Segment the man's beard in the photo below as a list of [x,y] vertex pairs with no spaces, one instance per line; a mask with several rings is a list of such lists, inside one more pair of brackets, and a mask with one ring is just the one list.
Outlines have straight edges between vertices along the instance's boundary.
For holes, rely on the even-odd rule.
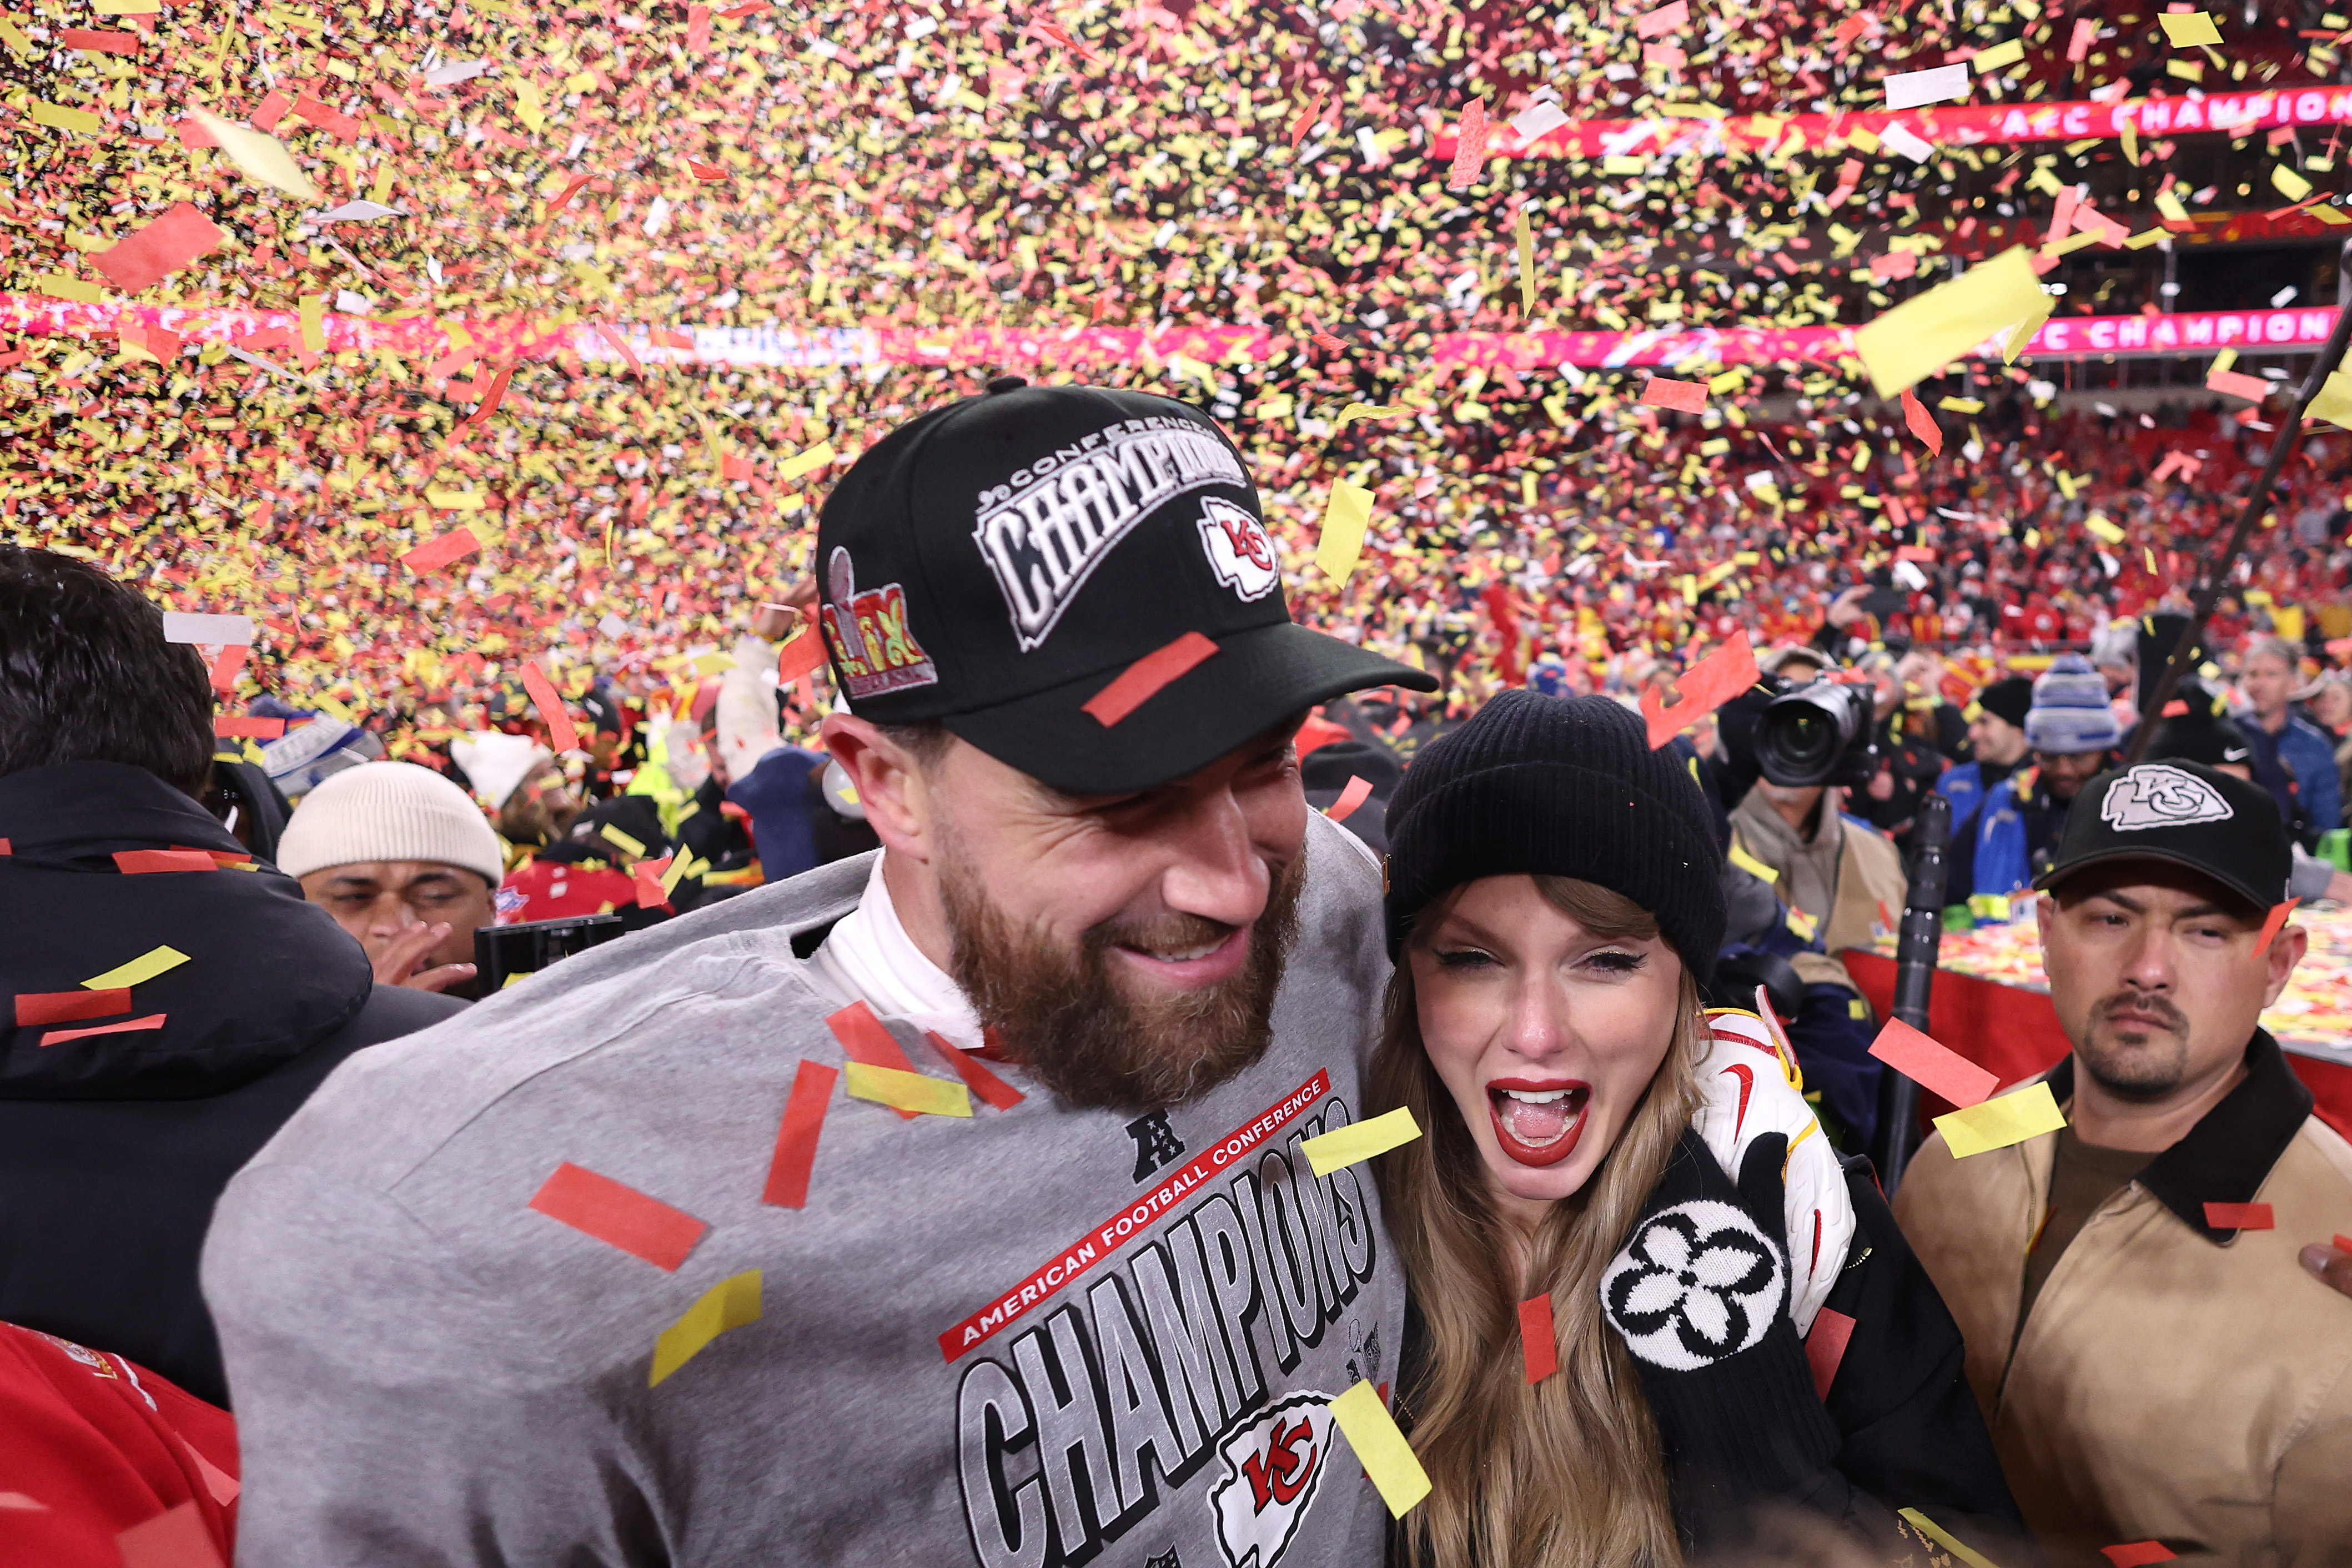
[[951,941],[951,974],[1008,1054],[1061,1098],[1081,1107],[1150,1110],[1177,1103],[1224,1081],[1260,1059],[1272,1040],[1270,1015],[1296,930],[1304,858],[1273,868],[1266,907],[1249,931],[1247,959],[1234,975],[1217,985],[1137,999],[1114,973],[1116,945],[1160,952],[1194,950],[1227,937],[1233,927],[1197,916],[1171,915],[1144,924],[1112,920],[1086,931],[1073,953],[1032,931],[1017,931],[988,897],[967,865],[951,854],[941,866],[940,892]]
[[[2103,999],[2094,1006],[2085,1045],[2076,1049],[2084,1071],[2112,1096],[2126,1101],[2153,1102],[2163,1100],[2177,1089],[2187,1072],[2189,1022],[2167,998],[2122,993]],[[2147,1042],[2139,1046],[2112,1045],[2100,1033],[2114,1013],[2125,1010],[2138,1012],[2164,1020],[2160,1026],[2135,1023],[2126,1026],[2148,1034]]]

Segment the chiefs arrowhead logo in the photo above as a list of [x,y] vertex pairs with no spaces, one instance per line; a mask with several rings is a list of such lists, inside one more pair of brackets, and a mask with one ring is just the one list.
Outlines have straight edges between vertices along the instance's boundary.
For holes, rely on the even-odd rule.
[[1276,1568],[1318,1491],[1328,1463],[1333,1424],[1326,1394],[1308,1393],[1291,1395],[1227,1437],[1219,1449],[1227,1472],[1211,1494],[1221,1545],[1234,1568]]
[[1279,581],[1279,565],[1272,543],[1260,521],[1244,509],[1221,497],[1204,497],[1198,527],[1210,563],[1218,578],[1246,602],[1259,598],[1273,589]]

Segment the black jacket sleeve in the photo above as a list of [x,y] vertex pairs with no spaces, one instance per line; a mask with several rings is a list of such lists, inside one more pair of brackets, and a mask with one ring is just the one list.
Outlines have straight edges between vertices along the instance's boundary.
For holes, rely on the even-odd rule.
[[[1958,1326],[1903,1236],[1865,1159],[1844,1162],[1858,1224],[1848,1263],[1823,1308],[1853,1321],[1851,1333],[1826,1394],[1825,1405],[1843,1438],[1834,1465],[1852,1484],[1894,1510],[1912,1508],[2004,1564],[2031,1562],[2036,1554],[2018,1548],[2029,1539],[1963,1369],[1965,1347]],[[1811,1334],[1818,1352],[1824,1331],[1818,1321]]]

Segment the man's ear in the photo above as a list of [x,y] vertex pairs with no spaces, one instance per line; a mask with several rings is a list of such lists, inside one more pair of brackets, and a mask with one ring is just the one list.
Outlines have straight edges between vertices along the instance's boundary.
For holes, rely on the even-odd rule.
[[2267,965],[2263,1005],[2266,1009],[2276,1002],[2308,949],[2308,931],[2301,926],[2287,924],[2276,933],[2264,957]]
[[2038,935],[2045,954],[2045,964],[2049,932],[2058,910],[2053,895],[2046,891],[2037,895],[2034,904]]
[[931,857],[936,825],[933,803],[922,764],[877,726],[853,714],[835,712],[823,720],[820,734],[828,751],[847,774],[871,826],[886,847],[894,854],[928,863]]

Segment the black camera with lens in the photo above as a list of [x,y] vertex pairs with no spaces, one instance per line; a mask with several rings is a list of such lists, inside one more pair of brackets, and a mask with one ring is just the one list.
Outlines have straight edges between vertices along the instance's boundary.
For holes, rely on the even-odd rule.
[[1874,775],[1880,761],[1873,689],[1822,679],[1776,696],[1766,705],[1757,721],[1753,741],[1755,757],[1765,779],[1783,787],[1864,785]]

